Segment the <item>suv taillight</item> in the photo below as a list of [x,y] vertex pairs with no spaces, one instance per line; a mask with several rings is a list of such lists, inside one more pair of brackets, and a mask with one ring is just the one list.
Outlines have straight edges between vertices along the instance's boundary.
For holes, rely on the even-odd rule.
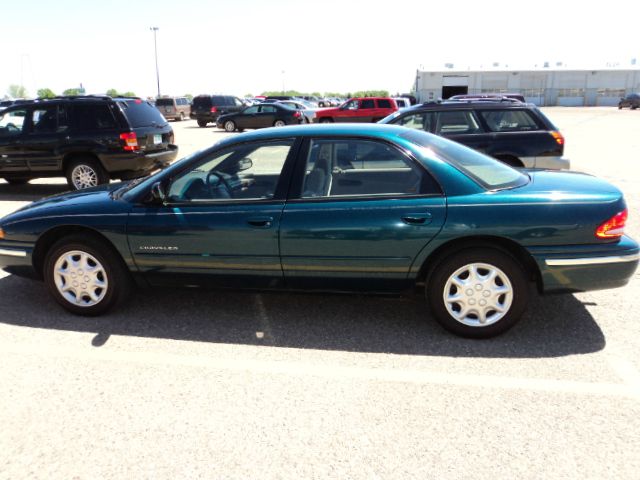
[[595,233],[596,237],[605,239],[620,238],[624,234],[624,230],[628,216],[628,209],[623,210],[601,224],[597,229]]
[[560,132],[556,131],[550,131],[551,136],[552,136],[559,145],[564,145],[565,140],[563,136]]
[[120,134],[120,139],[124,141],[123,149],[126,151],[135,151],[140,149],[139,144],[138,146],[137,136],[135,132],[128,132]]
[[215,107],[211,107],[210,110],[211,113],[217,113],[218,109],[214,106]]

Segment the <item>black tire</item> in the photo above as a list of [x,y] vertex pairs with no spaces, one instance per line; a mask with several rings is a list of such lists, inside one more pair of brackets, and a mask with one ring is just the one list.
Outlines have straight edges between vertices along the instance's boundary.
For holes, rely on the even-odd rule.
[[333,123],[333,120],[331,118],[325,117],[326,118],[321,118],[319,121],[319,123]]
[[[43,274],[46,285],[50,293],[61,306],[73,314],[88,316],[94,316],[101,315],[124,301],[131,290],[132,284],[131,276],[119,254],[109,245],[104,241],[90,235],[75,235],[61,238],[46,254]],[[104,289],[89,287],[99,300],[95,304],[87,305],[77,304],[92,300],[88,293],[68,292],[69,297],[65,297],[58,287],[58,281],[62,285],[67,285],[67,277],[70,287],[73,280],[75,286],[80,290],[90,284],[90,276],[87,271],[82,271],[82,265],[75,266],[63,258],[73,252],[80,252],[92,257],[103,268],[94,276],[107,285]],[[63,276],[58,273],[63,268],[71,269],[74,273]],[[81,255],[69,255],[73,259],[81,260]],[[72,303],[71,298],[80,298],[79,303]],[[56,265],[60,261],[59,270],[56,270]],[[91,260],[86,265],[92,266]],[[83,280],[87,282],[83,285]]]
[[[470,338],[490,338],[503,333],[512,327],[520,318],[524,312],[529,300],[529,285],[525,271],[519,262],[508,253],[488,248],[470,248],[448,256],[436,266],[429,278],[426,288],[427,301],[436,320],[447,330],[457,335]],[[479,276],[478,280],[468,287],[459,287],[454,284],[454,278],[464,281],[470,279],[471,265],[475,265]],[[463,317],[465,302],[469,313],[459,320],[454,317],[454,312]],[[486,317],[486,324],[481,324],[479,310],[483,310]],[[504,312],[492,308],[492,304],[505,308]],[[449,303],[445,301],[444,295],[454,295]],[[492,279],[488,275],[492,270],[497,273]]]
[[225,131],[230,133],[236,131],[237,126],[236,125],[234,121],[230,120],[226,120],[224,123],[224,129]]
[[110,179],[106,171],[96,159],[91,157],[78,157],[69,163],[66,169],[66,176],[68,184],[73,190],[78,190],[108,183]]
[[197,122],[198,126],[202,128],[206,127],[208,122],[207,121],[198,119]]
[[5,180],[8,184],[17,186],[20,185],[24,185],[28,183],[30,179],[31,178],[4,178]]

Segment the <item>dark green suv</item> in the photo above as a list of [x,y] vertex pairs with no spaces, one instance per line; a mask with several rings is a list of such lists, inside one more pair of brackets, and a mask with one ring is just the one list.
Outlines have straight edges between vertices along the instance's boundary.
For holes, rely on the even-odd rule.
[[158,110],[150,103],[139,98],[98,96],[75,96],[31,101],[10,107],[0,113],[0,178],[4,178],[9,184],[23,184],[34,178],[65,176],[71,188],[81,189],[106,183],[111,179],[129,179],[144,176],[153,171],[168,165],[176,158],[178,149],[174,142],[173,130]]

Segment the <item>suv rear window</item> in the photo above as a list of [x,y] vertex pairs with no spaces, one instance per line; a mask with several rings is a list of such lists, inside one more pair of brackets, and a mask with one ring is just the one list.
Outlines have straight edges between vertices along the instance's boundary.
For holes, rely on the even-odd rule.
[[156,100],[156,105],[159,106],[173,106],[174,104],[174,100],[170,98],[162,98]]
[[193,99],[193,105],[194,107],[207,108],[207,109],[212,106],[211,97],[209,96],[198,96]]
[[155,125],[165,125],[167,121],[158,110],[147,101],[137,100],[118,101],[121,106],[123,112],[127,118],[132,128]]
[[481,110],[480,114],[485,121],[490,131],[495,132],[530,131],[539,129],[538,125],[528,112],[524,110],[498,110],[492,111],[486,110]]

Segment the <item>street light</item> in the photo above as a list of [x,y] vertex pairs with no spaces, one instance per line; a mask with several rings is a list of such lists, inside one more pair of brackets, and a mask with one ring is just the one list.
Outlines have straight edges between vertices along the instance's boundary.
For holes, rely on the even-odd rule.
[[160,29],[157,27],[150,27],[150,30],[153,31],[154,38],[155,60],[156,71],[157,83],[157,96],[159,99],[160,95],[160,88],[159,77],[158,60],[157,49],[156,32]]

